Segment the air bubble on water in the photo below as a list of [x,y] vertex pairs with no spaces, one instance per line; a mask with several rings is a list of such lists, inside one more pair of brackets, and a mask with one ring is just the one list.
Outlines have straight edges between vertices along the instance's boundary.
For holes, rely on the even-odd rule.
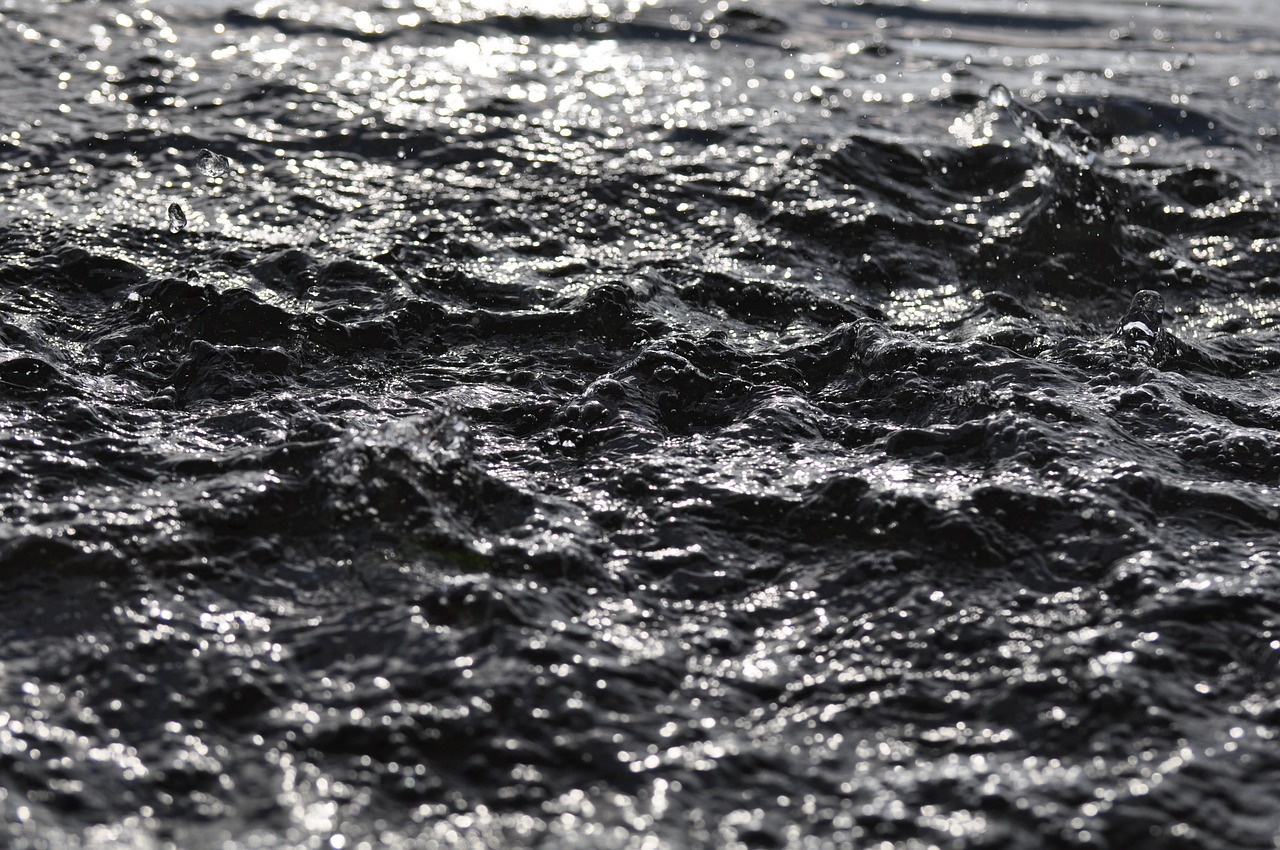
[[198,170],[207,177],[218,177],[226,174],[230,169],[230,160],[208,149],[203,149],[198,156],[197,163]]
[[168,216],[169,228],[171,233],[178,233],[185,229],[187,225],[187,218],[180,204],[178,203],[171,203],[168,208]]
[[1001,84],[996,84],[989,89],[988,100],[995,106],[1003,108],[1010,106],[1013,101],[1011,93],[1008,88]]

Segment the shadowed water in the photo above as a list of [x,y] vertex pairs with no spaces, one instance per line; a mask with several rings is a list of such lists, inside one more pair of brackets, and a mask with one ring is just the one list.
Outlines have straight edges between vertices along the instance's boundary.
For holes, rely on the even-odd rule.
[[1280,845],[1280,213],[1274,195],[1280,31],[1264,2],[672,2],[96,3],[0,3],[0,777],[0,845],[17,848],[1204,848],[1273,850]]

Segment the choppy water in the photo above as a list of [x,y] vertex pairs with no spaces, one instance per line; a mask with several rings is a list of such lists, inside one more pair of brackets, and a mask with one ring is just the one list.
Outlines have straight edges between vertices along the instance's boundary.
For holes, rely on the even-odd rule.
[[[1280,847],[1280,211],[1276,199],[1280,25],[1269,2],[628,2],[133,3],[3,0],[0,19],[0,844],[6,847],[1257,848]],[[1147,288],[1164,298],[1163,327],[1119,335],[1131,296]]]

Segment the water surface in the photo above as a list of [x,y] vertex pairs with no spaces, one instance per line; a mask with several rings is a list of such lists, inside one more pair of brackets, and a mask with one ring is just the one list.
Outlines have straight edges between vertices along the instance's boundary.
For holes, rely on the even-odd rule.
[[[4,0],[0,18],[0,843],[17,848],[819,847],[938,848],[1172,847],[1275,850],[1280,829],[1280,293],[1275,159],[1280,35],[1267,3],[828,2],[206,2],[177,4]],[[1164,299],[1161,345],[1132,344],[1116,331],[1139,289]]]

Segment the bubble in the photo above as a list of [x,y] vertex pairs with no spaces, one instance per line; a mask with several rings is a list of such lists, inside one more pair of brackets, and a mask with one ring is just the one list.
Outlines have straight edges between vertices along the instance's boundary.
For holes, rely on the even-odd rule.
[[208,149],[202,149],[196,162],[198,170],[207,177],[218,177],[230,172],[230,160]]
[[169,228],[171,233],[177,233],[185,230],[187,223],[187,218],[180,204],[176,203],[171,203],[168,208],[168,216]]
[[1008,88],[1001,84],[996,84],[989,89],[988,100],[995,106],[1005,108],[1011,105],[1013,101],[1012,95]]

